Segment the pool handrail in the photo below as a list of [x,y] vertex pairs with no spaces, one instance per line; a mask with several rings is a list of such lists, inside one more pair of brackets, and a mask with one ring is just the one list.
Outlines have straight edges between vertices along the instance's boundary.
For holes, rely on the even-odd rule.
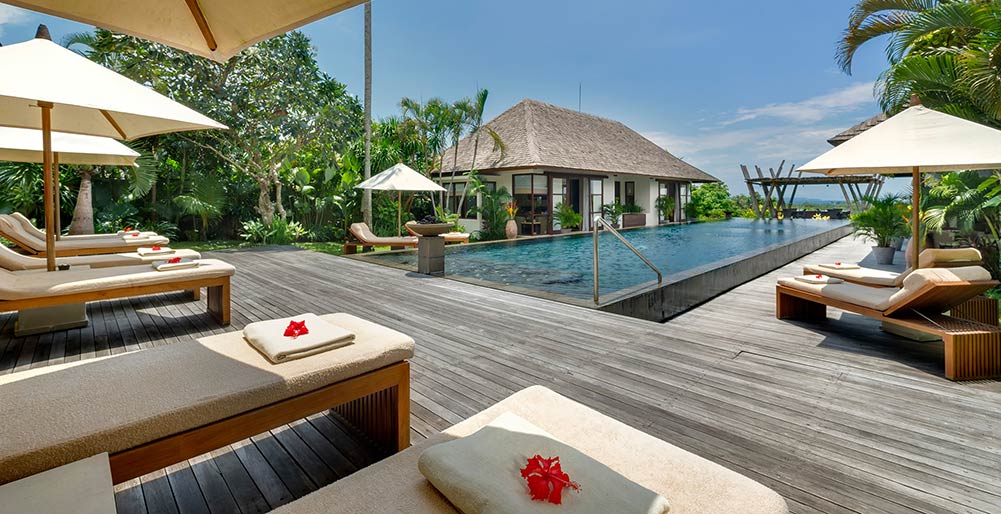
[[658,285],[662,283],[663,275],[661,271],[637,249],[630,243],[610,224],[602,216],[596,216],[592,225],[593,237],[593,251],[594,255],[593,264],[593,298],[596,305],[600,303],[599,298],[599,225],[602,226],[609,231],[656,273]]

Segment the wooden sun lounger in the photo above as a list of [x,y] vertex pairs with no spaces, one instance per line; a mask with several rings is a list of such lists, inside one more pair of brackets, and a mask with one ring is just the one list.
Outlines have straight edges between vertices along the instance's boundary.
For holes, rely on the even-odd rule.
[[[98,255],[135,252],[139,245],[116,242],[95,240],[91,246],[64,246],[60,249],[60,241],[57,241],[55,253],[57,257],[66,257],[90,255]],[[34,257],[43,258],[48,256],[44,246],[40,247],[25,238],[20,234],[0,228],[0,236],[15,244],[26,253]],[[158,244],[166,245],[163,238],[156,238],[151,241],[147,240],[143,242],[150,246]]]
[[349,238],[344,244],[344,254],[356,254],[360,248],[362,253],[377,246],[389,246],[394,250],[410,247],[417,248],[417,239],[412,237],[380,237],[371,232],[367,225],[363,223],[356,223],[351,225],[349,232]]
[[780,284],[776,285],[776,318],[781,319],[797,319],[807,321],[816,321],[826,319],[826,310],[828,306],[869,317],[887,323],[939,336],[945,344],[945,377],[951,380],[969,380],[1001,377],[1001,327],[941,314],[998,285],[996,280],[970,282],[957,282],[942,284],[929,284],[921,288],[907,300],[882,311],[877,310]]

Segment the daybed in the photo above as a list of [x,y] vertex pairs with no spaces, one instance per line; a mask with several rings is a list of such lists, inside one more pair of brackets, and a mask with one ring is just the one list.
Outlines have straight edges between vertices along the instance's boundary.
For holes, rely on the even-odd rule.
[[[671,505],[670,512],[681,514],[784,514],[789,511],[784,499],[774,491],[744,476],[629,426],[540,386],[534,386],[519,392],[478,414],[394,456],[372,465],[300,499],[277,509],[274,514],[455,514],[459,513],[418,471],[417,462],[420,455],[429,446],[471,434],[504,413],[512,412],[630,479],[666,497]],[[561,509],[550,505],[555,513]]]
[[[148,265],[154,262],[177,257],[185,259],[200,259],[201,255],[196,251],[188,249],[178,249],[168,254],[142,255],[135,252],[129,253],[60,257],[56,260],[56,265],[68,265],[72,268],[86,266],[92,268],[99,268],[123,266]],[[41,269],[46,269],[46,260],[42,258],[29,256],[18,253],[6,246],[0,245],[0,268],[11,271]]]
[[780,319],[822,320],[826,318],[826,307],[830,306],[879,320],[883,322],[942,337],[945,344],[945,376],[953,380],[964,380],[1001,377],[1001,328],[991,325],[949,316],[943,313],[998,285],[998,281],[992,280],[988,271],[977,266],[954,268],[931,268],[914,270],[904,279],[902,287],[871,287],[847,282],[831,284],[810,284],[794,278],[780,279],[776,287],[776,316]]
[[[170,242],[166,237],[149,235],[134,238],[124,236],[90,239],[76,239],[64,238],[55,242],[56,257],[117,253],[134,251],[139,247],[158,245],[165,246]],[[39,238],[25,230],[21,224],[9,216],[0,215],[0,236],[14,243],[28,253],[40,257],[46,257],[46,243],[44,238]]]
[[230,321],[230,277],[236,272],[234,267],[221,261],[209,259],[199,261],[199,267],[166,271],[157,271],[150,265],[125,266],[109,268],[87,269],[48,272],[43,270],[10,271],[0,268],[0,312],[4,312],[135,296],[174,291],[191,291],[195,299],[199,298],[202,286],[208,289],[207,310],[219,324],[228,325]]
[[234,332],[107,357],[33,369],[0,377],[0,417],[3,421],[3,436],[0,440],[0,484],[103,452],[109,452],[114,483],[119,483],[333,407],[359,427],[367,430],[390,451],[409,447],[409,360],[415,347],[409,336],[347,314],[323,315],[323,319],[352,331],[357,338],[349,346],[276,365],[269,362],[243,339],[242,332]]
[[356,254],[359,248],[364,252],[368,248],[376,246],[389,246],[393,248],[416,247],[418,242],[418,237],[384,237],[376,236],[365,223],[353,223],[349,229],[349,233],[353,237],[344,243],[344,254]]

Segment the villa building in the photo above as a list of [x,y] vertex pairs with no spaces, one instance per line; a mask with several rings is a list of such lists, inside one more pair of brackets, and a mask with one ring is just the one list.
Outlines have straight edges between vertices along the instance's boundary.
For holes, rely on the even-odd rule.
[[[646,216],[631,217],[633,223],[654,226],[664,222],[685,221],[685,208],[693,183],[718,182],[716,178],[685,162],[621,123],[526,98],[483,126],[477,146],[472,136],[462,139],[457,146],[445,151],[440,179],[449,192],[446,203],[454,212],[461,209],[463,224],[472,231],[479,228],[479,217],[470,211],[480,199],[464,199],[467,171],[476,168],[489,187],[506,187],[518,207],[518,218],[520,235],[537,235],[557,232],[562,228],[554,212],[562,202],[584,217],[581,231],[590,229],[594,217],[602,214],[602,205],[618,202],[641,212]],[[674,197],[674,212],[664,219],[656,207],[660,196]],[[495,132],[503,144],[497,145],[487,130]]]

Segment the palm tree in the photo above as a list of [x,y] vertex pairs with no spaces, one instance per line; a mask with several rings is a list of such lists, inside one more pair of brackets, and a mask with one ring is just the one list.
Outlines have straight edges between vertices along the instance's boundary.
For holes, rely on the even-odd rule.
[[[500,158],[503,160],[506,147],[500,136],[493,129],[483,126],[483,118],[487,99],[489,94],[488,90],[484,88],[478,90],[467,116],[470,129],[470,133],[473,137],[473,150],[470,171],[477,171],[476,162],[480,138],[481,133],[485,130],[493,141],[495,150],[499,150],[501,154]],[[460,199],[457,212],[461,212],[465,198],[464,196]]]
[[201,223],[200,236],[203,241],[207,240],[209,221],[222,216],[227,201],[227,197],[222,183],[215,179],[206,178],[196,183],[188,194],[176,196],[173,201],[185,214],[199,217]]

